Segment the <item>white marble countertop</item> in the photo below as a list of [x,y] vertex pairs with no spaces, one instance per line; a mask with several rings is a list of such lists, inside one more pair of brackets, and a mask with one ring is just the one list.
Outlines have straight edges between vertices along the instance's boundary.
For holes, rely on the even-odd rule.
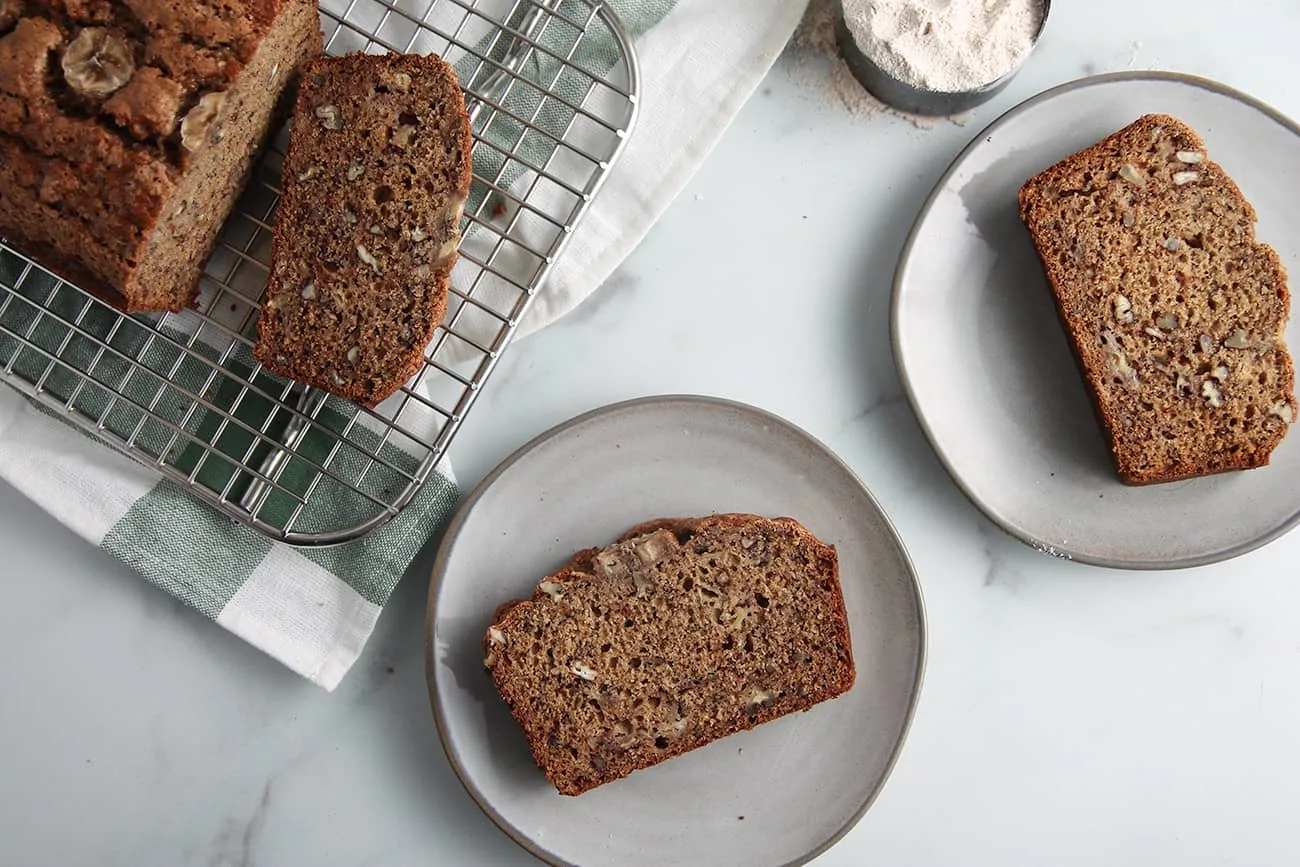
[[[1050,559],[1003,535],[964,499],[931,452],[901,394],[888,344],[889,290],[896,256],[925,194],[958,150],[1001,111],[1048,86],[1094,72],[1140,67],[1175,69],[1219,79],[1300,118],[1299,6],[1289,0],[1184,0],[1180,3],[1058,2],[1046,37],[1020,78],[964,127],[944,121],[924,130],[891,116],[857,117],[835,102],[814,66],[782,58],[681,198],[622,269],[573,316],[513,346],[451,451],[461,480],[471,485],[517,445],[575,413],[631,396],[672,392],[713,394],[758,405],[790,419],[830,445],[855,469],[893,518],[920,571],[930,618],[930,656],[923,695],[907,747],[875,807],[817,864],[1180,865],[1285,863],[1298,851],[1300,801],[1300,532],[1230,562],[1176,573],[1129,574]],[[430,546],[400,586],[362,660],[334,695],[313,687],[148,585],[0,484],[0,539],[8,603],[0,609],[0,862],[17,865],[378,865],[535,863],[481,815],[450,771],[431,721],[420,654]]]

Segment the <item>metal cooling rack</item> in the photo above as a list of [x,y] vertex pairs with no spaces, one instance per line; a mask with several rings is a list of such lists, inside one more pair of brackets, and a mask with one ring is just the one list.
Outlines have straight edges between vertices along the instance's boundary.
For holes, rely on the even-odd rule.
[[324,545],[351,540],[395,517],[414,498],[451,442],[556,259],[616,160],[635,119],[639,76],[630,41],[612,12],[595,0],[322,0],[321,19],[329,54],[355,51],[437,53],[456,67],[473,121],[475,175],[446,317],[429,347],[424,367],[400,392],[373,411],[282,380],[262,370],[251,355],[256,317],[270,258],[270,232],[287,134],[283,129],[262,157],[208,264],[197,309],[177,314],[127,316],[66,282],[0,240],[0,378],[43,406],[168,478],[237,521],[291,544]]

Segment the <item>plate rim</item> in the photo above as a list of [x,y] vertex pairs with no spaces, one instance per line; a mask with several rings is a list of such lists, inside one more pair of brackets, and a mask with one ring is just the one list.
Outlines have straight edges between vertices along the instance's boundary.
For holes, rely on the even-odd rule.
[[1053,557],[1106,568],[1147,572],[1192,568],[1233,559],[1276,540],[1300,524],[1300,507],[1278,525],[1249,539],[1216,551],[1168,560],[1133,560],[1105,555],[1041,539],[1003,516],[994,506],[976,494],[954,467],[921,409],[899,339],[904,276],[911,259],[914,245],[936,202],[951,178],[972,153],[984,145],[987,137],[1008,123],[1064,94],[1096,86],[1124,82],[1171,82],[1209,91],[1230,98],[1258,111],[1285,127],[1300,139],[1300,124],[1262,100],[1233,87],[1203,76],[1167,70],[1127,70],[1081,77],[1055,85],[1029,97],[1004,112],[983,128],[962,148],[945,169],[928,194],[909,231],[896,263],[892,285],[890,319],[891,349],[903,389],[914,416],[948,475],[969,502],[1004,532],[1035,550]]
[[825,853],[859,823],[885,787],[907,742],[921,695],[928,658],[928,620],[923,592],[914,562],[895,524],[868,487],[837,453],[801,427],[773,413],[750,404],[714,396],[678,393],[645,396],[610,403],[581,413],[546,430],[511,452],[474,487],[450,520],[438,547],[430,578],[426,606],[424,645],[426,685],[439,740],[454,774],[480,811],[514,842],[540,860],[555,867],[578,867],[540,846],[509,823],[469,777],[457,752],[449,742],[442,704],[438,697],[437,667],[433,653],[437,595],[448,566],[449,552],[479,501],[504,473],[543,445],[596,418],[655,404],[686,403],[708,408],[738,411],[784,427],[828,458],[851,479],[879,515],[904,564],[917,614],[917,649],[916,668],[901,728],[880,776],[863,801],[831,836],[802,856],[784,863],[781,867],[798,867]]

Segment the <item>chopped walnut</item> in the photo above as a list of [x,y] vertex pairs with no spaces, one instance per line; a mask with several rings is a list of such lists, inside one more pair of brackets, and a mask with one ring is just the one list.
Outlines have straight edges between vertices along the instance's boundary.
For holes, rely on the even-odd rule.
[[1201,394],[1207,404],[1213,408],[1221,408],[1223,404],[1222,394],[1213,379],[1206,379],[1202,384]]
[[1138,169],[1130,163],[1125,163],[1120,166],[1118,172],[1121,178],[1130,183],[1140,186],[1145,186],[1147,182]]
[[342,118],[340,109],[334,105],[324,105],[316,108],[314,113],[320,120],[323,127],[328,130],[336,131],[342,129]]
[[595,670],[581,662],[574,662],[570,668],[571,672],[582,679],[588,681],[594,681],[598,675]]
[[393,90],[400,93],[404,93],[409,92],[412,81],[411,77],[408,73],[402,72],[384,73],[383,79],[384,83]]
[[390,138],[391,143],[400,149],[404,150],[409,147],[414,139],[417,128],[415,125],[404,124],[399,126],[392,134]]
[[359,258],[373,270],[377,274],[381,273],[381,268],[377,259],[369,252],[365,246],[361,245],[357,245],[356,250]]

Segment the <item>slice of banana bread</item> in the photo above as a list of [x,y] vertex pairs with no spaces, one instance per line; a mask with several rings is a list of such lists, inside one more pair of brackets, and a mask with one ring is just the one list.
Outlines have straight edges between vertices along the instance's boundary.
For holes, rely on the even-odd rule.
[[129,311],[181,310],[196,299],[201,271],[271,124],[279,96],[305,58],[320,53],[322,42],[317,4],[311,0],[251,0],[52,2],[0,0],[0,236],[77,284]]
[[610,547],[580,551],[568,566],[540,582],[530,599],[501,608],[485,636],[486,666],[526,736],[537,764],[562,794],[575,795],[728,735],[840,695],[853,685],[855,671],[835,552],[793,519],[731,514],[699,519],[663,519],[636,526]]
[[1041,257],[1063,323],[1092,396],[1122,481],[1134,485],[1263,466],[1296,417],[1293,367],[1283,338],[1291,300],[1278,254],[1255,238],[1256,213],[1224,170],[1208,158],[1202,139],[1184,123],[1166,115],[1148,115],[1091,147],[1060,162],[1025,183],[1019,194],[1020,212]]
[[462,213],[471,180],[471,135],[464,99],[452,68],[435,56],[355,54],[316,60],[308,67],[296,102],[273,237],[272,269],[262,306],[254,355],[270,371],[373,407],[397,390],[421,365],[424,351],[446,311],[449,275],[456,258]]

